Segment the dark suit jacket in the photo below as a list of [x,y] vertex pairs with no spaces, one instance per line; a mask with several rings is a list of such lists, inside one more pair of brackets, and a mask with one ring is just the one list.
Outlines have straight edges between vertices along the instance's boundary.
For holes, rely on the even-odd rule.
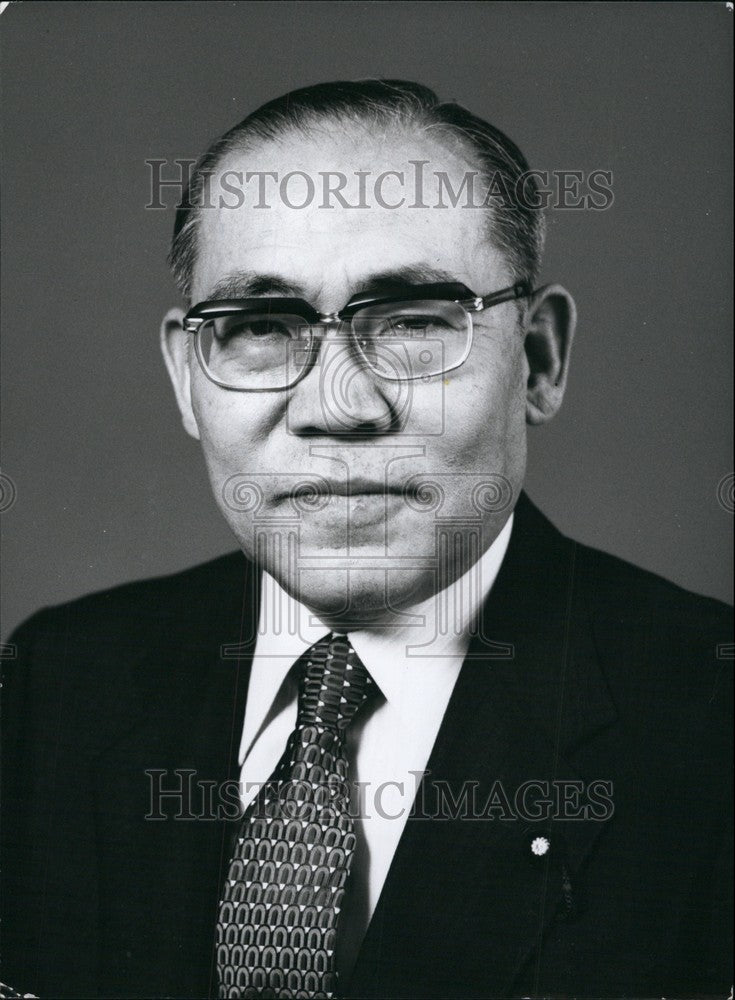
[[[685,591],[649,573],[563,537],[523,495],[507,555],[485,609],[481,634],[473,640],[432,753],[416,817],[409,819],[350,981],[342,990],[348,997],[633,996],[727,995],[730,985],[731,663],[731,616],[725,605]],[[258,572],[239,552],[164,579],[138,582],[38,612],[15,633],[16,658],[8,659],[3,704],[6,761],[4,770],[2,979],[44,997],[216,997],[212,939],[232,823],[211,819],[149,820],[151,771],[193,771],[195,778],[221,782],[239,775],[236,761],[257,618]],[[510,818],[504,804],[525,781],[611,782],[612,818]],[[456,817],[429,820],[440,785],[459,801],[463,781],[479,803],[493,803],[486,819],[473,819],[460,807]],[[531,841],[543,835],[551,844],[545,854],[533,854]]]

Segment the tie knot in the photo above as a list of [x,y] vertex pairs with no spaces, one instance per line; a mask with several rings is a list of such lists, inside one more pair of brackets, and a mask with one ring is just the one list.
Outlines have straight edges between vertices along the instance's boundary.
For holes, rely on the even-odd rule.
[[337,732],[343,732],[374,688],[374,682],[345,635],[332,633],[313,645],[304,655],[305,660],[299,695],[297,725],[319,725]]

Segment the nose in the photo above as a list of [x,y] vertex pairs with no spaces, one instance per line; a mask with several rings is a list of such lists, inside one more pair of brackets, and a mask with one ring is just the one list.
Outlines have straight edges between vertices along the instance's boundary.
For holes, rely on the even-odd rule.
[[321,328],[315,330],[316,341],[314,362],[307,374],[291,389],[287,416],[289,429],[292,433],[308,435],[353,436],[357,437],[389,433],[398,429],[399,409],[396,405],[400,393],[396,384],[382,379],[372,372],[356,349],[346,325],[336,320],[323,324],[327,335],[321,334]]

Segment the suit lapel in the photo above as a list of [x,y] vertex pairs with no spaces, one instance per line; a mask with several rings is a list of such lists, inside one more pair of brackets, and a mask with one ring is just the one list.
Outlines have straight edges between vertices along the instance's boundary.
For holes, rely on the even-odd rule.
[[[241,555],[234,556],[207,592],[196,595],[193,614],[191,595],[182,593],[181,613],[171,622],[161,622],[161,632],[131,671],[130,701],[121,707],[121,719],[129,720],[94,762],[93,777],[98,805],[101,957],[106,980],[120,984],[120,994],[208,995],[212,987],[211,954],[218,899],[227,858],[230,826],[219,807],[237,803],[237,755],[258,618],[259,576]],[[155,984],[151,980],[151,969],[157,969]],[[181,788],[181,795],[164,795]]]
[[[592,780],[574,754],[616,719],[597,660],[585,608],[585,582],[578,577],[575,544],[563,538],[522,494],[517,506],[514,528],[506,558],[484,609],[480,632],[473,639],[430,758],[412,818],[407,823],[349,985],[348,996],[455,996],[507,994],[553,920],[574,906],[579,872],[604,823],[532,817],[534,804],[542,817],[545,809],[538,797],[555,782]],[[543,836],[551,848],[536,855],[531,844]]]

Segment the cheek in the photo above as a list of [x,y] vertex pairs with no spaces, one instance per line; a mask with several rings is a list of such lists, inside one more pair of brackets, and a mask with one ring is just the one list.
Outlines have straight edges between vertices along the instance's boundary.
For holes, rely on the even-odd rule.
[[473,366],[448,375],[443,400],[445,433],[436,441],[437,450],[444,454],[447,464],[456,468],[474,469],[483,464],[488,470],[501,469],[512,462],[514,453],[525,443],[525,383],[523,367],[523,350],[516,344],[509,344],[507,352],[498,356],[479,357]]
[[192,387],[192,404],[200,433],[203,452],[210,471],[257,465],[257,456],[281,421],[283,414],[283,401],[274,395],[240,393],[221,389],[202,378],[198,378]]

